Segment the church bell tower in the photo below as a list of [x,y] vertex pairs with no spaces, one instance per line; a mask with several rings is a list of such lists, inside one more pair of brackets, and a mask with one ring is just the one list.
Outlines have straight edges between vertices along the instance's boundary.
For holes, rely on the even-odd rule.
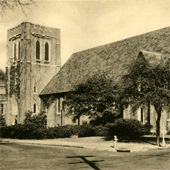
[[60,48],[60,31],[59,29],[42,26],[34,24],[28,22],[24,22],[17,26],[8,30],[7,35],[7,73],[8,77],[7,84],[7,99],[8,97],[6,119],[7,125],[18,123],[22,123],[25,117],[25,112],[30,111],[36,114],[41,113],[41,100],[39,94],[56,73],[60,70],[61,65]]

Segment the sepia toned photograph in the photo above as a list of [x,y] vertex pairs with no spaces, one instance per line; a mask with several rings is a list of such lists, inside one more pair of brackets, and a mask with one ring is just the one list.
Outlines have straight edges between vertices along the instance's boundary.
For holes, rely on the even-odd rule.
[[164,0],[34,0],[0,0],[0,170],[124,170],[170,170],[170,165],[170,0]]

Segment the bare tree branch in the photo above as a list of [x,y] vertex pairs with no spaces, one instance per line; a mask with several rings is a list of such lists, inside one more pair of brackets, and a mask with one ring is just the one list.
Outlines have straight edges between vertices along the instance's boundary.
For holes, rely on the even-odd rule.
[[9,10],[13,10],[17,8],[20,8],[25,15],[26,15],[26,14],[25,10],[30,6],[34,4],[36,2],[33,0],[0,0],[0,13],[2,16]]

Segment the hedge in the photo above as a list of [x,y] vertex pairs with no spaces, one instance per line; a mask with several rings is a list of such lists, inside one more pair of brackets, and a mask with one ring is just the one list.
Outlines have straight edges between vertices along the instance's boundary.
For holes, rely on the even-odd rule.
[[151,127],[150,125],[143,126],[139,121],[135,120],[122,119],[118,119],[113,123],[109,123],[104,126],[100,125],[96,126],[88,125],[89,124],[83,125],[68,125],[50,128],[48,128],[37,126],[34,123],[20,124],[9,126],[2,127],[1,130],[0,136],[4,138],[8,138],[29,139],[47,139],[62,138],[66,138],[70,137],[74,135],[78,135],[80,137],[100,136],[104,136],[108,139],[113,139],[114,135],[116,135],[119,139],[120,140],[128,140],[137,139],[141,136],[148,133]]
[[[95,129],[97,130],[97,127],[95,128],[90,125],[82,125],[78,126],[70,125],[56,127],[50,128],[41,128],[35,126],[31,124],[22,125],[20,124],[1,128],[1,132],[0,136],[4,138],[9,138],[28,139],[46,139],[63,138],[70,137],[73,135],[77,135],[80,137],[85,137],[94,136],[99,132],[95,133]],[[100,133],[102,133],[101,131]]]

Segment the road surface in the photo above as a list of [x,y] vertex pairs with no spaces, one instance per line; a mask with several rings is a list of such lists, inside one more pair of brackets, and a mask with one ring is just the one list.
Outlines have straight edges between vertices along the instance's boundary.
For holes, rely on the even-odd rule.
[[144,170],[157,169],[161,170],[165,169],[170,170],[170,154],[169,149],[152,150],[152,151],[134,153],[120,153],[104,151],[99,151],[87,149],[67,147],[49,146],[41,145],[41,146],[17,144],[11,143],[1,143],[0,148],[1,148],[0,157],[0,170],[44,170],[85,170],[83,169],[91,170],[95,169],[102,170],[117,170],[121,169],[126,170]]

